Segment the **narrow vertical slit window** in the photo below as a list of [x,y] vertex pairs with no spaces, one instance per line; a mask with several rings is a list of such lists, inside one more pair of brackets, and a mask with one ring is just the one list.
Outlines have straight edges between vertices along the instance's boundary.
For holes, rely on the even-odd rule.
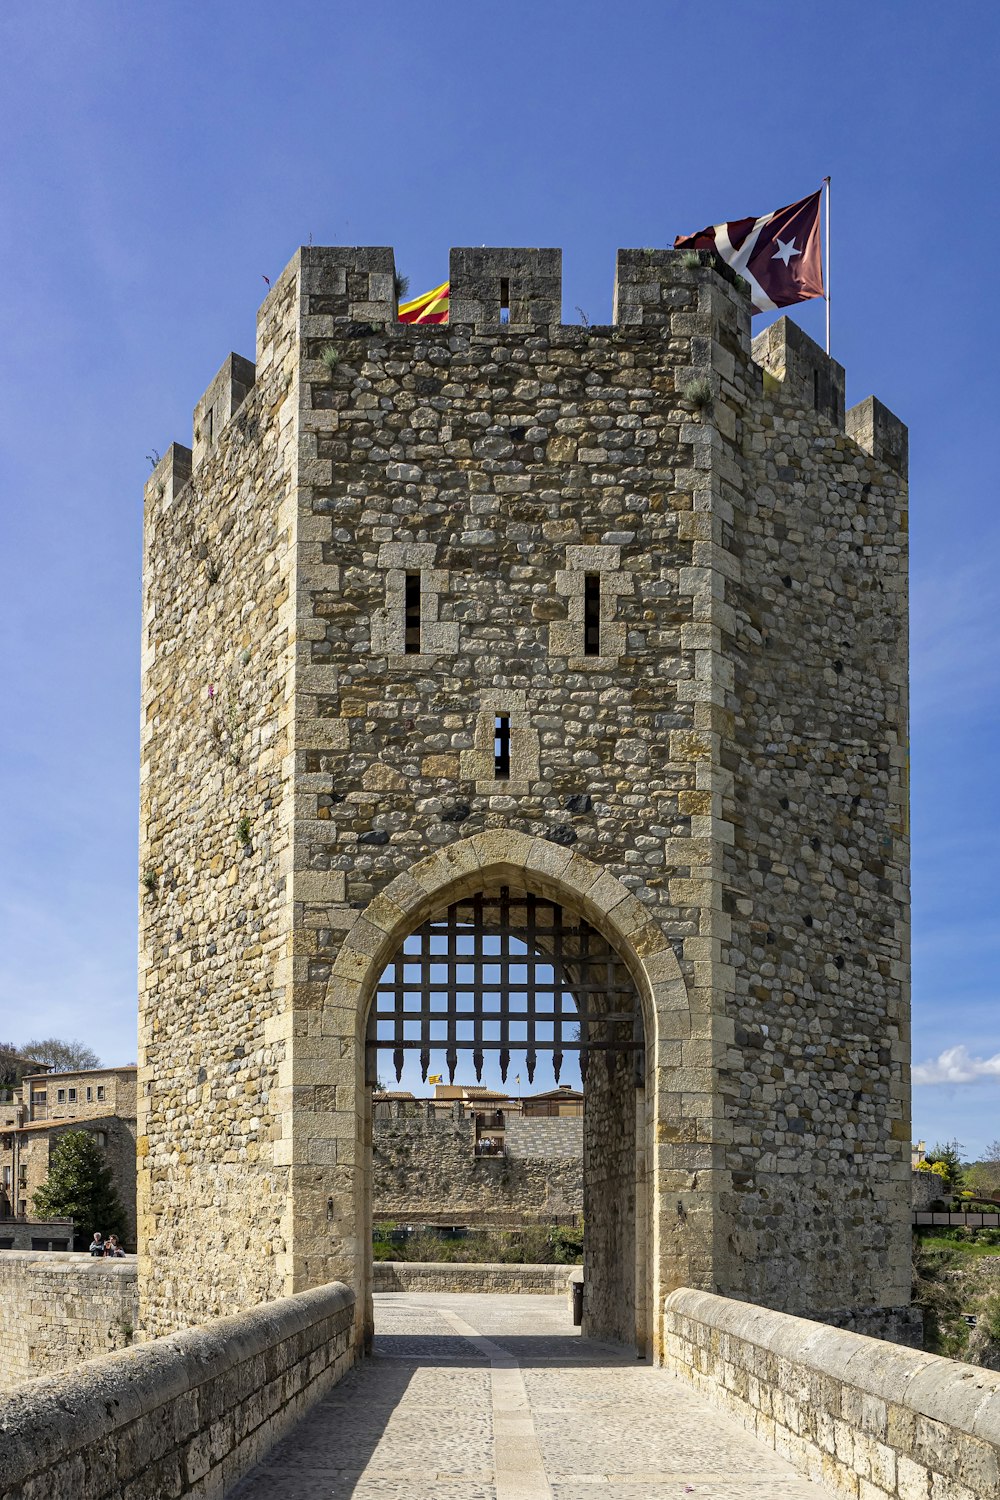
[[421,577],[419,572],[406,574],[405,585],[405,654],[419,654],[421,649]]
[[820,408],[820,382],[818,370],[813,370],[813,386],[814,408],[818,412]]
[[586,573],[584,580],[584,655],[589,656],[600,656],[600,575],[595,573]]
[[506,324],[510,322],[510,303],[509,278],[501,278],[500,283],[500,320],[501,324]]
[[508,779],[510,774],[510,721],[508,715],[495,715],[494,749],[494,770],[496,779]]

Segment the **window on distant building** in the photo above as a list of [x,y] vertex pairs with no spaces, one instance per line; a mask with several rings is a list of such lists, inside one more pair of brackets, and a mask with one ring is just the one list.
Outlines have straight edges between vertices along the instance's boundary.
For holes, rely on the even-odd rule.
[[68,1088],[68,1102],[77,1102],[77,1088]]
[[59,1088],[57,1092],[57,1103],[66,1103],[66,1090],[63,1088]]
[[41,1105],[47,1102],[47,1090],[38,1090],[33,1093],[33,1098],[34,1102]]
[[100,1085],[97,1088],[97,1100],[102,1103],[105,1099],[105,1087]]
[[106,1143],[106,1135],[104,1131],[99,1131],[95,1133],[98,1146],[103,1148]]
[[93,1102],[93,1090],[91,1086],[86,1087],[86,1102]]

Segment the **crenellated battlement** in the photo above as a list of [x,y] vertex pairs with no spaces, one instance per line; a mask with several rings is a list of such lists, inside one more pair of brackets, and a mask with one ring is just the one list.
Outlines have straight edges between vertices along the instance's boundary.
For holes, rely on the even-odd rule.
[[254,363],[232,352],[193,410],[192,468],[197,471],[204,459],[215,447],[219,435],[240,406],[255,382],[256,372]]
[[[217,447],[220,437],[270,358],[284,359],[290,332],[316,360],[323,344],[362,329],[378,329],[403,341],[448,341],[461,328],[481,334],[495,328],[514,338],[531,334],[590,341],[660,329],[669,345],[663,364],[673,366],[678,389],[706,382],[724,399],[717,412],[727,438],[735,434],[733,410],[753,391],[784,406],[818,414],[888,469],[905,477],[907,457],[907,428],[874,396],[845,413],[845,369],[788,317],[780,318],[752,339],[750,301],[746,284],[710,252],[653,248],[621,249],[617,252],[611,325],[562,324],[562,251],[556,248],[458,247],[449,252],[450,316],[447,326],[399,323],[395,258],[391,247],[300,247],[261,305],[258,316],[257,363],[231,353],[194,409],[191,472],[196,472]],[[179,459],[170,483],[180,482],[184,463]]]

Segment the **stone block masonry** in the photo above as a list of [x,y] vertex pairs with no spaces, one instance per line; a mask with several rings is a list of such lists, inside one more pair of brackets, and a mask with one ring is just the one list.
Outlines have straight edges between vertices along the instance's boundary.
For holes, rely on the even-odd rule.
[[516,1227],[521,1224],[566,1222],[583,1212],[582,1119],[524,1119],[509,1115],[506,1130],[507,1155],[494,1158],[475,1155],[476,1126],[473,1120],[432,1116],[400,1105],[388,1118],[376,1118],[373,1123],[373,1211],[376,1219],[415,1223],[437,1223],[479,1227]]
[[485,1293],[553,1295],[566,1293],[575,1268],[564,1265],[485,1263],[403,1262],[381,1261],[374,1263],[373,1290],[377,1292],[449,1293]]
[[5,1321],[0,1347],[0,1391],[7,1391],[37,1377],[69,1369],[82,1362],[131,1344],[137,1321],[137,1268],[134,1260],[116,1261],[69,1253],[4,1251],[0,1256],[0,1303]]
[[139,1500],[143,1497],[171,1500],[186,1496],[222,1497],[341,1377],[352,1364],[351,1335],[353,1295],[347,1287],[331,1285],[92,1361],[67,1374],[31,1381],[0,1403],[0,1500]]
[[812,1479],[854,1500],[995,1500],[1000,1487],[1000,1375],[955,1361],[713,1295],[681,1289],[667,1297],[663,1317],[663,1344],[666,1366]]
[[[376,977],[410,930],[460,895],[505,884],[556,900],[589,920],[621,954],[643,1001],[646,1069],[591,1114],[604,1136],[587,1149],[598,1191],[585,1208],[616,1324],[630,1286],[649,1329],[669,1288],[701,1286],[795,1311],[902,1305],[909,1299],[909,1201],[906,444],[903,426],[877,402],[844,411],[844,371],[785,318],[751,346],[749,301],[728,272],[676,252],[620,250],[611,327],[561,326],[559,251],[493,248],[452,251],[450,324],[431,328],[396,322],[390,248],[302,247],[260,310],[256,365],[229,359],[201,403],[196,451],[175,444],[147,484],[143,637],[139,1131],[142,1324],[154,1333],[335,1278],[356,1287],[360,1334],[370,1281],[371,1105],[363,1067],[366,1018]],[[498,776],[489,741],[494,715],[508,719],[510,776]],[[420,602],[411,644],[402,615],[408,598]]]

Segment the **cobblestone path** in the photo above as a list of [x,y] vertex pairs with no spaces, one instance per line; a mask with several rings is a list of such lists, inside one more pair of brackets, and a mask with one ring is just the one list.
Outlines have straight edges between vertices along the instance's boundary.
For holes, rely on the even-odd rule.
[[653,1369],[616,1347],[582,1339],[571,1326],[564,1298],[543,1296],[375,1294],[376,1354],[346,1377],[233,1493],[231,1500],[471,1500],[671,1500],[828,1500],[830,1492],[795,1474],[789,1465],[662,1370]]

